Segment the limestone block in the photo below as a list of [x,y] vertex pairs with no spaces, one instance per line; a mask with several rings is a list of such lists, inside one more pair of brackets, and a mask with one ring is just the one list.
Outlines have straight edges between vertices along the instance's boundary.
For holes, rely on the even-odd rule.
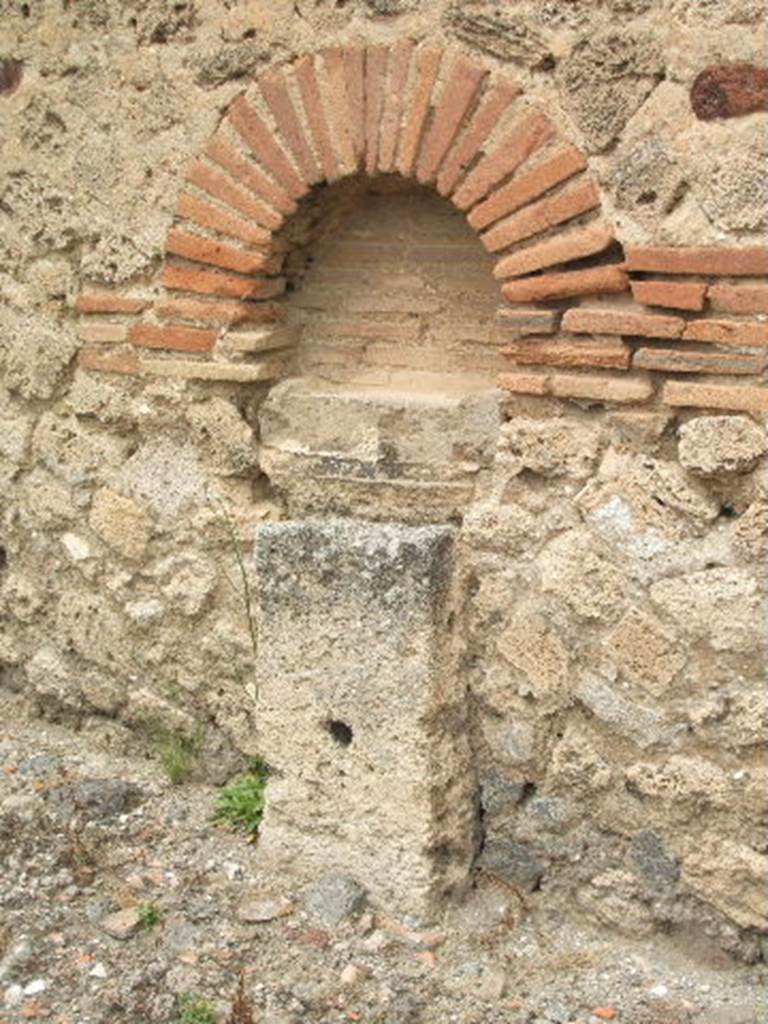
[[679,639],[655,617],[635,608],[631,608],[606,639],[606,647],[623,673],[632,681],[637,683],[656,696],[661,696],[685,664],[686,658],[680,647]]
[[467,739],[463,688],[457,672],[456,639],[452,631],[454,531],[449,528],[362,524],[332,519],[265,524],[256,531],[256,550],[259,642],[257,719],[263,753],[278,775],[269,785],[259,853],[267,863],[306,874],[341,872],[356,879],[378,900],[413,914],[431,913],[442,895],[465,882],[473,851],[474,785]]
[[566,532],[547,545],[540,557],[542,588],[545,592],[555,593],[578,615],[586,619],[615,619],[623,609],[628,583],[622,571],[604,556],[600,549],[600,542],[588,530],[574,529]]
[[750,847],[730,839],[713,838],[705,841],[684,859],[682,867],[682,879],[700,898],[720,911],[728,918],[747,928],[768,929],[768,903],[765,898],[766,879],[768,875],[768,856],[761,855]]
[[582,479],[588,477],[595,466],[599,452],[601,432],[598,427],[584,425],[567,420],[547,419],[538,420],[526,417],[516,417],[502,426],[499,447],[520,460],[520,468],[548,477],[569,476]]
[[658,799],[667,803],[678,802],[687,806],[691,813],[696,813],[709,806],[727,806],[732,797],[728,776],[715,763],[699,757],[674,754],[661,763],[649,762],[638,762],[627,768],[627,777],[638,791],[648,797]]
[[103,488],[94,495],[89,518],[89,525],[105,543],[128,559],[140,559],[144,553],[151,533],[151,524],[143,510],[132,500],[108,488]]
[[122,490],[145,506],[154,515],[175,518],[185,510],[196,504],[204,504],[206,476],[198,454],[193,445],[188,443],[181,445],[165,437],[155,436],[148,440],[126,461],[117,475],[116,480]]
[[680,427],[678,452],[681,464],[692,472],[703,475],[713,475],[724,472],[746,472],[754,468],[758,459],[768,451],[768,435],[765,429],[746,416],[707,416],[691,419]]
[[61,592],[56,614],[56,639],[59,646],[72,649],[87,661],[97,664],[112,671],[116,666],[124,669],[123,629],[119,619],[104,597],[96,594],[65,590]]
[[595,675],[584,674],[574,688],[575,696],[599,719],[643,749],[672,742],[677,732],[685,730],[685,724],[673,725],[659,712],[629,699],[619,692],[615,685]]
[[550,761],[550,772],[553,786],[557,792],[561,790],[571,796],[578,794],[583,795],[604,789],[610,784],[612,773],[610,766],[597,749],[589,732],[575,723],[567,725],[564,735],[553,750]]
[[55,322],[38,313],[23,317],[7,308],[0,316],[0,350],[4,341],[7,348],[4,383],[11,392],[18,392],[24,399],[49,399],[54,395],[66,368],[80,345],[70,325]]
[[254,469],[257,463],[256,447],[253,432],[232,403],[220,398],[213,398],[207,401],[196,403],[186,411],[185,417],[192,430],[194,439],[210,460],[217,471],[229,475],[242,475]]
[[497,641],[497,648],[502,656],[524,676],[524,680],[518,683],[517,690],[523,697],[528,695],[540,700],[546,700],[547,704],[557,703],[558,692],[564,688],[568,678],[569,661],[566,649],[557,635],[549,629],[545,618],[534,610],[523,608],[518,611]]
[[650,595],[655,604],[678,623],[683,631],[694,638],[706,641],[715,651],[747,651],[751,649],[760,649],[765,639],[765,618],[755,578],[745,570],[716,567],[687,574],[679,577],[659,580],[650,587]]

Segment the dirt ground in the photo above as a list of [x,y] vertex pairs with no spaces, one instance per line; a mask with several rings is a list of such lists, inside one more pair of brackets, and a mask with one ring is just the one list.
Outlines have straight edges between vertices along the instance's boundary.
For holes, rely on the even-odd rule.
[[29,717],[22,697],[0,693],[0,1024],[36,1021],[58,1024],[277,1024],[359,1021],[363,1024],[588,1024],[607,1019],[626,1024],[760,1024],[768,1018],[768,965],[742,966],[703,946],[692,953],[670,938],[633,941],[576,924],[534,892],[522,908],[517,894],[483,877],[465,904],[428,925],[389,918],[378,908],[363,906],[344,916],[344,886],[331,878],[307,887],[290,877],[271,878],[260,865],[258,844],[212,823],[216,786],[192,782],[172,786],[157,760],[116,723],[97,719],[78,731]]

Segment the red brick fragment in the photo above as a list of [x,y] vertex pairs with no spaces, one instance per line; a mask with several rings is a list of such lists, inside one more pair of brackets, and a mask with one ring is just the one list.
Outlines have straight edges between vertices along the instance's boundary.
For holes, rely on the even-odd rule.
[[200,226],[240,240],[254,246],[268,247],[272,237],[271,232],[249,220],[244,220],[228,210],[223,210],[189,193],[182,193],[177,204],[177,215],[191,221]]
[[269,323],[284,319],[284,307],[268,302],[237,302],[233,301],[180,298],[169,298],[157,304],[154,308],[155,315],[161,319],[182,320],[208,324]]
[[287,192],[294,199],[300,199],[308,190],[308,184],[297,172],[287,155],[276,141],[274,133],[264,122],[257,112],[247,102],[243,96],[238,96],[230,106],[228,116],[233,126],[250,148],[260,163]]
[[135,352],[124,348],[120,349],[95,347],[83,347],[78,354],[77,361],[80,368],[87,370],[136,375],[140,373],[140,364]]
[[327,120],[324,110],[313,57],[308,55],[300,58],[294,63],[294,70],[310,130],[320,161],[325,179],[329,181],[336,180],[341,174],[333,148]]
[[343,52],[345,79],[348,102],[350,107],[352,136],[355,152],[359,159],[363,156],[365,149],[365,47],[361,44],[356,44],[345,48]]
[[576,307],[566,311],[562,321],[562,329],[580,333],[595,333],[666,338],[679,338],[683,332],[684,320],[679,317],[630,312],[622,310],[601,310]]
[[497,379],[497,386],[502,389],[514,393],[541,395],[547,395],[549,378],[546,374],[526,373],[503,373]]
[[698,282],[685,282],[642,280],[632,280],[631,285],[633,297],[636,302],[646,305],[651,305],[695,311],[703,310],[704,305],[704,299],[707,288],[706,283]]
[[210,351],[215,343],[216,336],[215,332],[199,328],[175,325],[162,326],[141,323],[133,325],[130,331],[129,338],[133,346],[165,349],[177,351],[198,352]]
[[730,320],[700,319],[688,322],[685,327],[683,338],[687,340],[711,342],[723,345],[746,346],[768,346],[768,323],[749,322]]
[[453,203],[461,210],[466,210],[487,195],[491,188],[515,170],[554,134],[554,126],[542,113],[535,112],[509,132],[491,152],[486,154],[467,176],[452,198]]
[[411,177],[424,123],[428,112],[433,87],[439,70],[442,53],[437,50],[425,48],[418,51],[416,59],[416,75],[412,90],[405,111],[405,117],[399,142],[396,168],[403,177]]
[[401,39],[392,47],[389,63],[389,79],[385,93],[383,112],[381,118],[378,146],[378,170],[383,173],[391,173],[394,169],[398,143],[400,135],[403,105],[414,46],[411,40]]
[[552,394],[559,397],[621,403],[644,401],[653,395],[653,385],[647,377],[633,377],[627,376],[619,377],[573,374],[554,374],[550,380],[550,389]]
[[625,250],[627,266],[630,271],[655,271],[673,274],[739,276],[762,276],[768,273],[768,247],[747,247],[743,248],[717,247],[628,246]]
[[97,321],[89,318],[79,323],[77,331],[78,338],[83,341],[100,343],[124,341],[127,337],[128,331],[128,324],[124,322],[118,323],[111,321]]
[[559,299],[582,295],[616,293],[628,290],[629,284],[623,265],[606,265],[580,270],[549,274],[507,282],[501,288],[503,296],[510,302],[532,302]]
[[188,181],[214,198],[246,215],[262,226],[274,230],[280,227],[283,221],[282,216],[271,209],[225,175],[217,172],[202,161],[198,161],[188,175]]
[[289,215],[296,211],[296,203],[280,186],[273,183],[259,168],[254,161],[242,156],[219,133],[211,138],[206,148],[206,156],[218,164],[234,178],[239,180],[259,197],[283,213]]
[[264,272],[274,269],[278,269],[282,259],[263,251],[247,251],[204,236],[187,232],[175,228],[169,233],[166,243],[166,251],[192,261],[210,264],[245,274]]
[[375,45],[366,47],[365,78],[365,166],[367,174],[372,175],[376,173],[378,162],[379,133],[383,106],[390,48],[382,45]]
[[332,129],[340,155],[341,171],[350,175],[357,169],[358,157],[355,144],[352,109],[347,84],[344,51],[339,47],[324,51],[324,62],[329,92],[327,108],[332,124]]
[[599,192],[593,182],[584,179],[551,196],[546,197],[508,217],[481,235],[481,241],[487,250],[494,252],[570,220],[599,206],[600,200]]
[[78,312],[82,313],[121,314],[129,314],[139,312],[148,306],[149,300],[140,298],[125,296],[109,292],[87,292],[79,295],[76,300],[75,306]]
[[726,374],[729,375],[753,375],[761,373],[766,368],[766,359],[761,357],[715,352],[702,352],[685,349],[641,348],[634,353],[633,365],[637,368],[667,372]]
[[631,351],[629,347],[618,339],[607,339],[600,341],[588,341],[560,337],[543,341],[535,339],[521,340],[512,343],[502,350],[504,355],[509,356],[520,365],[546,365],[572,367],[588,367],[610,369],[626,369],[630,366]]
[[515,252],[501,259],[494,268],[494,276],[498,279],[515,277],[548,267],[593,255],[606,249],[614,240],[613,232],[600,224],[557,235],[547,240]]
[[430,126],[422,143],[416,167],[416,176],[419,183],[426,184],[436,177],[440,164],[454,140],[463,119],[474,103],[487,72],[482,66],[459,55],[453,65],[443,89]]
[[495,191],[484,201],[471,210],[466,218],[471,226],[479,230],[524,206],[550,189],[585,169],[587,165],[586,159],[576,147],[568,146],[553,156],[539,163],[527,173],[515,175],[508,184]]
[[522,90],[518,83],[506,78],[500,78],[486,94],[480,106],[444,161],[437,178],[437,190],[446,197],[453,191],[461,176],[476,156],[506,110]]
[[720,311],[745,314],[768,313],[768,285],[732,285],[723,283],[710,286],[707,292],[707,296],[715,309]]
[[768,389],[757,386],[733,386],[702,383],[693,383],[674,381],[667,381],[662,388],[662,400],[666,405],[675,406],[705,408],[719,408],[758,413],[768,412]]
[[300,122],[289,91],[287,71],[284,67],[271,69],[258,77],[258,85],[266,103],[275,120],[279,135],[293,156],[305,182],[309,184],[314,184],[321,180],[322,174],[320,168]]
[[245,299],[270,298],[282,293],[284,289],[284,278],[266,278],[244,277],[170,264],[166,264],[161,282],[167,287],[176,290]]
[[745,63],[710,66],[698,74],[691,88],[691,104],[696,116],[702,120],[725,119],[768,109],[768,69]]

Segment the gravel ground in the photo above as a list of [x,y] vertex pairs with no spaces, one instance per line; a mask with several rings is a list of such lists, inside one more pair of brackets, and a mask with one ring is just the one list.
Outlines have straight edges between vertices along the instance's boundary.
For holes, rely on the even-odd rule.
[[295,879],[270,877],[260,868],[258,845],[211,823],[216,787],[200,784],[170,785],[157,761],[139,752],[131,736],[115,723],[95,722],[81,732],[26,718],[20,698],[0,696],[0,1024],[37,1021],[61,1024],[280,1024],[359,1021],[365,1024],[591,1024],[604,1019],[626,1024],[765,1024],[768,965],[741,966],[710,950],[699,949],[695,959],[667,938],[635,942],[571,922],[541,894],[533,894],[524,909],[515,893],[482,876],[467,902],[427,928],[408,920],[394,920],[367,906],[349,880],[333,876],[303,887]]

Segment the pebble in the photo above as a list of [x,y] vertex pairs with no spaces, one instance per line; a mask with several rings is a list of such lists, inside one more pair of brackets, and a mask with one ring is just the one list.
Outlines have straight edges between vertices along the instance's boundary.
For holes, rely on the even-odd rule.
[[268,922],[281,917],[287,916],[293,912],[295,906],[290,900],[282,898],[263,898],[245,902],[237,909],[237,918],[244,923],[261,923]]
[[32,996],[37,995],[45,991],[48,986],[48,982],[44,979],[35,979],[24,986],[23,992],[25,996]]
[[12,984],[4,991],[4,1003],[6,1007],[11,1008],[20,1004],[24,997],[24,991],[22,986],[18,984]]
[[326,927],[336,927],[344,920],[354,916],[362,910],[366,897],[365,890],[351,877],[338,874],[330,874],[324,876],[308,887],[305,893],[306,910],[313,916],[320,919]]
[[341,971],[340,980],[343,985],[350,987],[355,985],[361,981],[366,973],[354,964],[349,964]]
[[123,941],[128,939],[137,931],[140,925],[140,917],[137,907],[129,907],[108,915],[100,921],[100,928],[113,938]]
[[100,962],[95,964],[88,974],[93,977],[99,979],[103,979],[107,978],[108,974],[106,967]]

